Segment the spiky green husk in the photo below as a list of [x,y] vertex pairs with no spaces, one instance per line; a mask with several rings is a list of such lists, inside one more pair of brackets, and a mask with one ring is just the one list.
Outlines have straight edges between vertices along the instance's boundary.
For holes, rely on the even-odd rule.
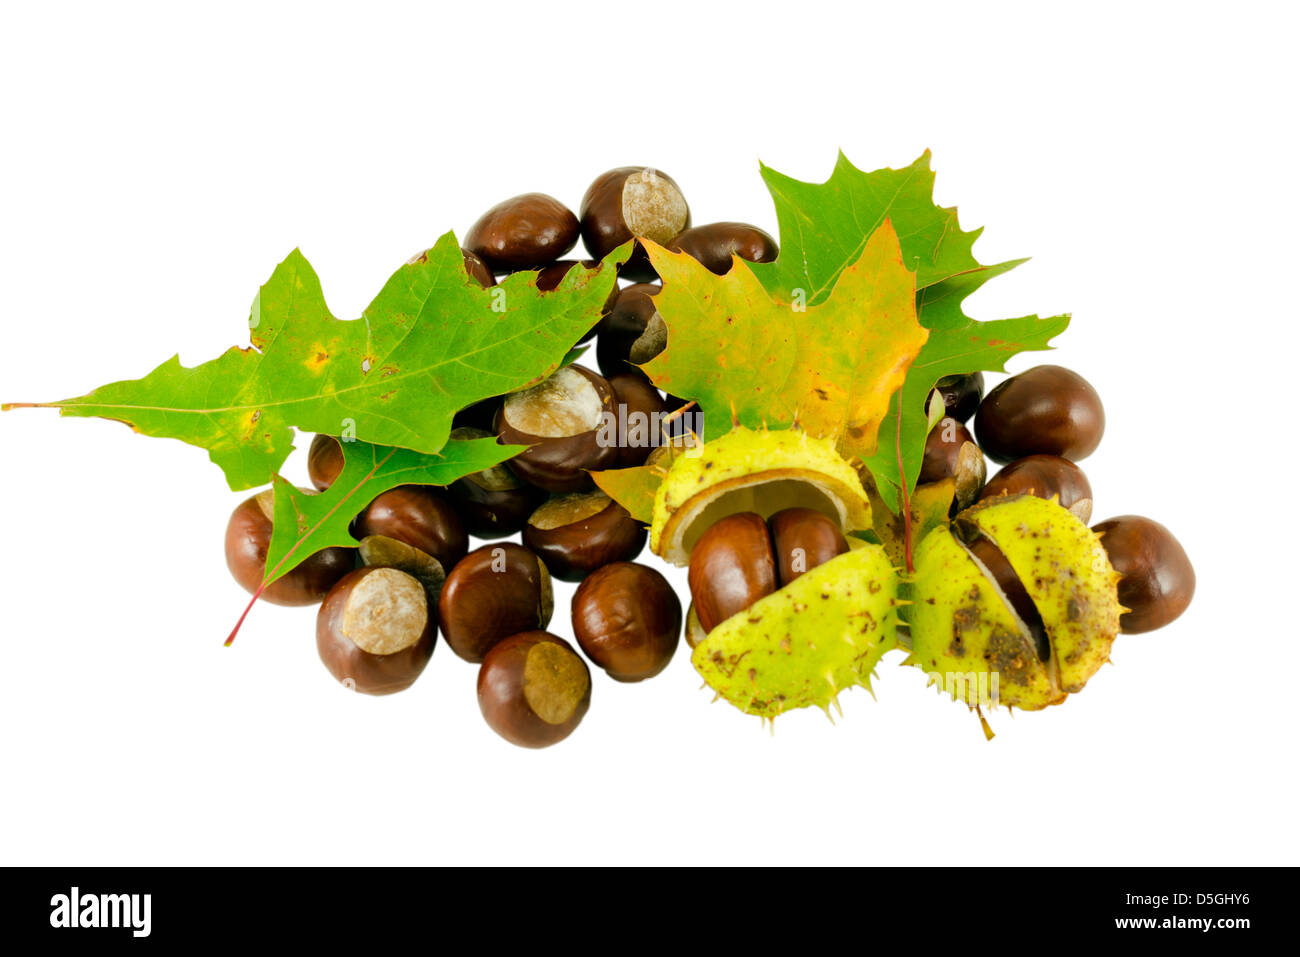
[[907,590],[913,602],[907,613],[912,651],[906,663],[925,669],[942,689],[972,706],[985,701],[983,694],[996,693],[996,703],[1031,711],[1064,701],[1067,695],[1079,691],[1108,658],[1123,609],[1117,597],[1117,576],[1097,535],[1055,501],[1026,496],[1012,499],[997,498],[968,509],[959,516],[997,545],[1024,586],[1042,618],[1050,646],[1047,660],[1040,660],[1028,630],[985,571],[945,527],[931,531],[919,549]]
[[784,588],[717,625],[695,649],[691,661],[710,687],[739,709],[770,720],[787,711],[812,705],[828,710],[841,690],[858,685],[867,687],[874,667],[886,650],[895,647],[899,578],[881,547],[854,540],[852,550],[812,569]]
[[[656,492],[650,538],[651,550],[672,563],[685,565],[695,540],[704,529],[727,515],[739,511],[755,511],[765,518],[778,509],[798,505],[812,506],[833,515],[845,531],[871,528],[871,510],[860,480],[852,466],[837,453],[834,440],[813,438],[798,428],[776,430],[739,428],[676,457]],[[773,483],[789,482],[775,494]],[[700,525],[687,536],[687,526]]]

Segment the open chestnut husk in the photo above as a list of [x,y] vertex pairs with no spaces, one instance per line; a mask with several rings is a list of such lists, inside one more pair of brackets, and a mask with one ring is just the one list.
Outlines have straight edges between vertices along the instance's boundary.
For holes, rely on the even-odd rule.
[[658,674],[668,665],[678,645],[682,626],[682,608],[677,595],[662,574],[648,566],[627,562],[617,562],[603,567],[586,578],[576,591],[572,601],[572,619],[575,638],[584,654],[616,680],[626,682],[640,681]]
[[975,433],[982,449],[993,461],[1003,464],[1034,454],[1053,454],[1078,462],[1096,450],[1103,436],[1105,424],[1104,410],[1098,393],[1082,376],[1061,366],[1041,365],[1007,379],[992,390],[981,402],[975,417]]
[[507,396],[496,416],[496,431],[501,443],[532,446],[509,461],[509,467],[524,480],[552,492],[572,492],[590,488],[592,483],[588,471],[613,467],[619,449],[602,436],[605,414],[614,412],[614,393],[605,379],[585,367],[570,365],[560,369],[540,384]]
[[492,207],[473,224],[465,236],[466,247],[495,273],[541,268],[565,255],[576,243],[579,233],[579,223],[573,212],[553,197],[540,193],[528,193],[510,198]]
[[[228,567],[236,581],[251,594],[255,594],[265,578],[267,553],[273,530],[273,490],[268,489],[243,501],[232,513],[225,534],[225,554]],[[356,566],[356,549],[347,547],[330,547],[318,551],[262,591],[261,599],[277,605],[302,606],[319,603],[336,583]]]
[[[634,238],[647,238],[664,246],[691,224],[689,207],[676,182],[666,174],[649,167],[628,166],[610,170],[595,179],[583,196],[579,211],[580,229],[585,247],[593,258],[602,259],[615,249]],[[628,278],[642,281],[653,278],[655,274],[643,247],[639,244],[619,272]]]
[[1120,631],[1127,634],[1145,633],[1163,627],[1179,617],[1189,606],[1195,591],[1196,581],[1194,569],[1183,547],[1165,526],[1146,517],[1127,515],[1103,521],[1092,528],[1099,535],[1112,565],[1121,576],[1118,586],[1118,600],[1128,610],[1120,616]]
[[589,708],[591,693],[590,673],[585,663],[569,644],[559,637],[541,630],[535,630],[507,637],[489,651],[479,671],[477,689],[480,710],[490,727],[509,742],[521,747],[540,748],[555,744],[567,737],[579,724]]
[[[475,537],[490,540],[510,536],[522,530],[528,518],[547,497],[546,492],[522,480],[503,463],[458,479],[447,490],[466,532]],[[464,427],[451,430],[451,439],[464,440],[490,437],[491,433],[479,429]]]
[[444,498],[441,491],[431,486],[408,485],[395,488],[378,495],[353,522],[352,532],[358,540],[370,536],[384,536],[410,545],[437,559],[446,570],[452,567],[468,552],[468,536],[454,506]]
[[365,567],[349,573],[330,590],[318,612],[316,633],[318,653],[324,665],[339,682],[359,692],[375,695],[391,694],[408,688],[423,671],[433,651],[437,633],[436,621],[424,585],[412,576],[391,567]]
[[447,644],[460,658],[479,663],[496,643],[513,634],[545,628],[553,611],[552,583],[546,567],[535,554],[518,544],[502,542],[483,546],[471,552],[448,573],[438,599],[438,618]]
[[631,516],[625,508],[599,490],[555,496],[541,505],[529,518],[522,535],[524,545],[541,558],[553,576],[563,581],[578,582],[603,565],[635,558],[644,547],[648,534],[646,527]]
[[776,241],[765,231],[753,225],[737,222],[717,222],[688,228],[680,233],[667,245],[669,249],[687,254],[717,275],[723,275],[731,269],[734,256],[752,263],[764,263],[774,261],[779,253]]
[[1069,510],[1085,523],[1089,522],[1092,512],[1093,498],[1091,486],[1082,469],[1072,461],[1055,455],[1032,455],[1009,463],[993,476],[980,492],[978,500],[982,501],[999,496],[1027,494],[1046,499],[1057,498],[1060,505]]

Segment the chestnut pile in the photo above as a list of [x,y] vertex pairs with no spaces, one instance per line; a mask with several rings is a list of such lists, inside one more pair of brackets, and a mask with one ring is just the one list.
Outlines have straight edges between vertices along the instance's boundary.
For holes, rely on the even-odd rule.
[[[684,615],[678,598],[659,571],[633,562],[646,545],[647,529],[593,485],[588,471],[642,465],[661,443],[691,427],[680,400],[660,393],[638,367],[664,349],[667,328],[653,306],[660,285],[640,244],[619,272],[626,285],[613,293],[599,322],[581,341],[595,337],[598,372],[576,365],[564,367],[536,386],[463,409],[453,422],[452,439],[496,438],[530,448],[507,463],[463,478],[447,487],[404,486],[379,494],[351,523],[357,548],[325,548],[265,589],[261,598],[282,605],[319,605],[316,647],[333,678],[352,690],[379,695],[402,691],[415,681],[429,662],[439,630],[454,654],[479,666],[478,700],[492,729],[517,746],[544,747],[562,740],[579,724],[589,705],[592,683],[585,659],[564,640],[546,631],[552,615],[552,578],[581,583],[572,600],[573,632],[583,655],[618,681],[635,683],[665,669],[680,640]],[[650,167],[621,167],[598,176],[583,198],[577,215],[553,197],[534,192],[506,200],[485,212],[465,234],[464,263],[468,276],[488,288],[503,274],[532,271],[539,291],[553,291],[579,260],[566,258],[581,236],[591,265],[632,238],[645,237],[692,256],[716,274],[728,271],[734,255],[753,262],[772,261],[778,252],[771,236],[754,226],[731,221],[692,227],[686,201],[674,179]],[[226,530],[226,559],[235,580],[252,594],[263,580],[274,509],[269,489],[238,505]],[[308,452],[308,476],[317,492],[330,488],[345,464],[339,439],[318,434]],[[471,551],[470,536],[490,542]]]

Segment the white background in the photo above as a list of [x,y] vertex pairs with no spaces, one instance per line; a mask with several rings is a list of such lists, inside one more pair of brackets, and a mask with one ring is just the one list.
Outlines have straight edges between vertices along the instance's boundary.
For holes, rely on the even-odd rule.
[[[1109,666],[1078,696],[1044,713],[994,716],[997,739],[987,744],[973,715],[925,689],[921,672],[882,662],[875,695],[849,693],[837,728],[816,710],[780,719],[774,736],[701,689],[684,651],[657,680],[625,687],[596,672],[592,711],[567,743],[539,753],[509,747],[483,724],[474,699],[475,669],[442,647],[411,692],[377,700],[340,691],[315,658],[312,609],[257,608],[233,649],[221,644],[246,598],[225,571],[220,540],[235,496],[200,449],[132,435],[118,424],[23,411],[0,415],[0,499],[6,507],[0,556],[0,858],[5,863],[1018,863],[1295,863],[1296,649],[1294,392],[1296,228],[1294,14],[1280,5],[1095,5],[1052,13],[1046,5],[839,5],[799,4],[369,4],[350,11],[328,5],[5,6],[0,25],[0,400],[52,400],[145,372],[175,352],[192,365],[246,339],[247,306],[276,263],[299,245],[319,272],[335,315],[354,317],[405,257],[508,195],[542,189],[575,206],[593,176],[616,164],[656,164],[680,182],[699,222],[742,218],[776,230],[757,160],[805,180],[824,180],[840,147],[861,167],[900,166],[933,149],[938,199],[987,232],[975,249],[982,261],[1035,257],[968,302],[976,318],[1073,311],[1074,323],[1051,358],[1088,376],[1106,400],[1108,434],[1085,466],[1096,492],[1096,518],[1138,511],[1170,525],[1196,562],[1200,588],[1189,614],[1162,633],[1119,638]],[[305,480],[300,453],[285,474]]]

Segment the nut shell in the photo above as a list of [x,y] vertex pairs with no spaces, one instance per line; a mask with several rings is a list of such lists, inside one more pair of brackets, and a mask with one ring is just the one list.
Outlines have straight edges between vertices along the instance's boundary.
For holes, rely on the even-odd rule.
[[680,601],[668,581],[657,571],[644,565],[620,562],[605,566],[586,578],[576,591],[572,601],[572,620],[575,637],[584,654],[616,680],[627,682],[640,681],[658,674],[668,665],[679,643],[682,626],[682,610]]
[[480,217],[465,236],[465,246],[495,273],[541,268],[562,257],[575,245],[579,234],[578,220],[571,210],[549,195],[534,192],[516,196],[495,205]]
[[[324,600],[318,613],[316,632],[318,655],[335,679],[359,692],[381,696],[406,689],[420,676],[433,652],[437,631],[433,610],[428,604],[424,585],[411,576],[392,568],[370,567],[355,570],[338,582]],[[355,631],[379,642],[378,649],[386,639],[398,646],[384,654],[367,651],[351,636]]]
[[537,630],[510,636],[491,649],[478,672],[477,691],[480,710],[490,727],[508,741],[520,747],[541,748],[555,744],[567,737],[579,724],[589,708],[591,693],[590,673],[586,665],[569,644],[553,634]]
[[533,553],[514,543],[503,542],[483,546],[469,553],[447,576],[439,596],[438,617],[447,644],[460,658],[479,663],[495,644],[513,634],[544,628],[549,624],[553,608],[552,584],[545,567]]

